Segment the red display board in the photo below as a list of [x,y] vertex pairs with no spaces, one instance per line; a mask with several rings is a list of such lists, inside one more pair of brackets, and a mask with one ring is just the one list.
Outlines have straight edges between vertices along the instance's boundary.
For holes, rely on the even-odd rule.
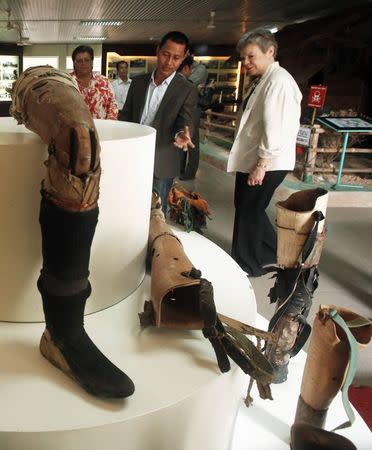
[[327,86],[317,85],[319,86],[315,85],[310,87],[310,92],[309,94],[307,106],[315,108],[323,108],[323,107],[325,100],[327,90]]

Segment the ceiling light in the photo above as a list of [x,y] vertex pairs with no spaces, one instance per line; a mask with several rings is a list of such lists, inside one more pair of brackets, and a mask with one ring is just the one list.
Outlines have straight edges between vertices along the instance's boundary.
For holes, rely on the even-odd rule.
[[93,35],[92,37],[86,36],[79,36],[74,38],[76,40],[84,40],[101,41],[106,40],[106,37],[100,36],[94,37]]
[[274,33],[278,32],[278,27],[273,27],[269,29],[270,32],[274,34]]
[[120,26],[124,23],[123,21],[107,20],[81,20],[80,23],[81,26]]

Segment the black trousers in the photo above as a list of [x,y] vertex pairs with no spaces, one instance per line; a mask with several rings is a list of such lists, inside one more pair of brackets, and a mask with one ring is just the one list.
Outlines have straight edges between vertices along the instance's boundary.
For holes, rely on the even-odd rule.
[[276,249],[277,245],[276,234],[265,211],[276,189],[284,179],[288,171],[268,171],[265,175],[262,185],[250,186],[247,185],[248,173],[236,172],[236,177],[234,197],[235,213],[232,248],[231,254],[233,258],[240,266],[245,271],[252,276],[261,276],[264,272],[261,266],[277,262]]

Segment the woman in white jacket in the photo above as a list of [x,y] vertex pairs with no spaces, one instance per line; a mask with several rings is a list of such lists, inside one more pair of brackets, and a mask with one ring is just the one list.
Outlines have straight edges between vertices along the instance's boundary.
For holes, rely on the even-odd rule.
[[249,276],[259,276],[265,273],[263,266],[276,262],[276,234],[265,212],[275,190],[284,179],[287,172],[293,170],[295,162],[295,149],[301,111],[300,106],[302,95],[293,77],[275,61],[277,50],[277,43],[273,34],[266,30],[257,30],[243,35],[237,46],[244,67],[253,80],[244,101],[234,143],[230,153],[227,172],[236,172],[236,180],[234,197],[235,209],[235,216],[232,249],[232,256]]

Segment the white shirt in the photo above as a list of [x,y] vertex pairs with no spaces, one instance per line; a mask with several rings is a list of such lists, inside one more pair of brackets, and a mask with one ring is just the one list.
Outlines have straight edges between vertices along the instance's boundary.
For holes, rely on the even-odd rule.
[[270,160],[268,170],[293,170],[295,163],[295,155],[296,139],[299,128],[301,110],[300,106],[302,95],[294,79],[284,68],[280,67],[278,62],[274,62],[266,70],[248,101],[238,126],[238,130],[229,157],[227,171],[232,172],[238,171],[248,173],[254,168],[259,158],[266,158]]
[[151,126],[154,120],[156,114],[163,98],[168,87],[170,83],[176,74],[176,72],[173,73],[160,84],[158,85],[155,84],[154,77],[155,72],[152,72],[151,79],[148,88],[146,96],[145,104],[140,123],[142,124]]
[[121,78],[116,78],[112,83],[112,87],[114,91],[116,100],[118,105],[118,109],[120,110],[123,108],[129,89],[132,80],[129,77],[125,83]]

